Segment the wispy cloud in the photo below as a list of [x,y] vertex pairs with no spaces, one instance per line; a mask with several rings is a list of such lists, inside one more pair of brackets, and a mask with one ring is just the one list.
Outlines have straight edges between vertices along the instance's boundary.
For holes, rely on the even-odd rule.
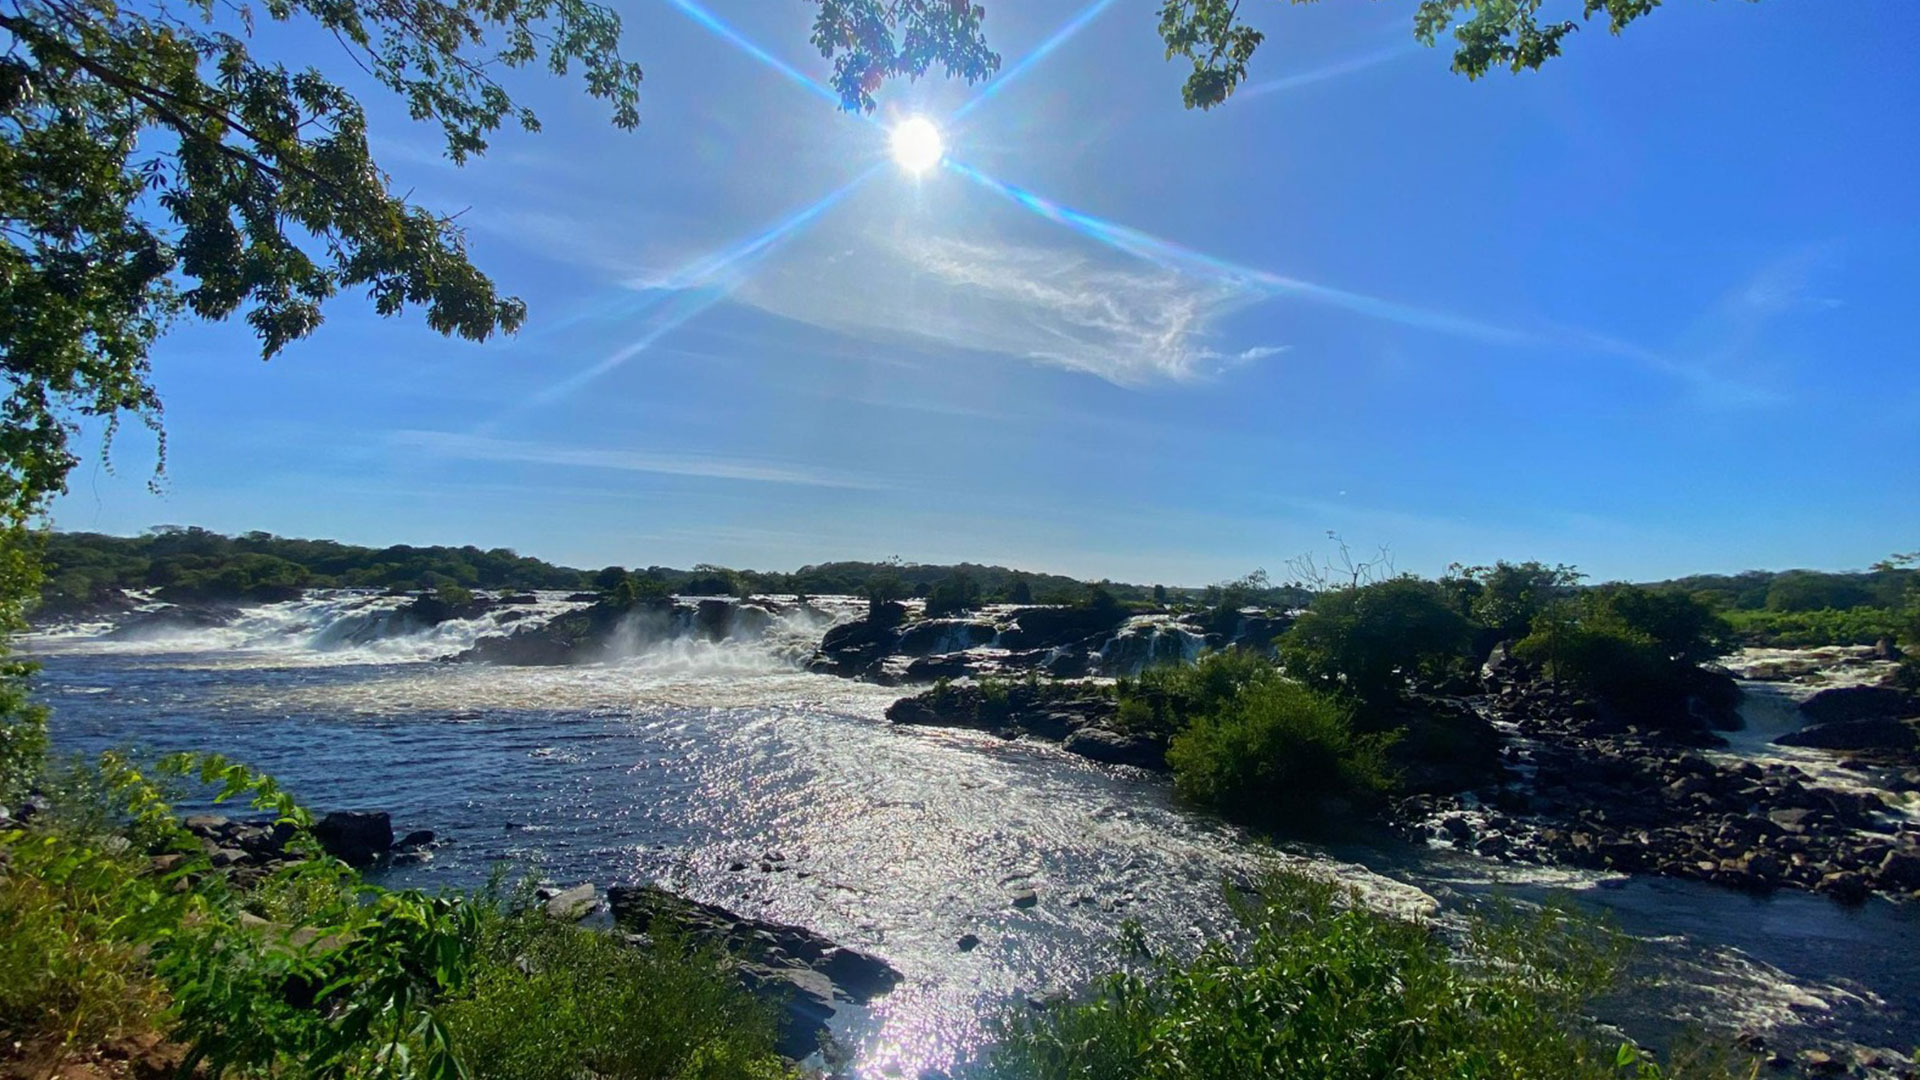
[[1842,300],[1815,292],[1815,279],[1832,263],[1832,252],[1823,245],[1789,253],[1761,265],[1740,283],[1728,290],[1681,331],[1668,348],[1656,349],[1587,331],[1562,331],[1586,348],[1631,360],[1690,386],[1703,404],[1719,408],[1747,408],[1779,405],[1791,400],[1787,392],[1775,384],[1781,363],[1769,347],[1782,322],[1800,316],[1829,311],[1843,306]]
[[503,439],[480,435],[406,429],[391,436],[390,442],[395,448],[456,460],[534,464],[763,483],[856,489],[878,489],[885,486],[871,478],[801,465],[705,454],[665,454],[623,449],[566,446],[549,443]]
[[1163,268],[1122,264],[1069,249],[972,240],[926,232],[868,233],[847,248],[773,266],[741,286],[739,298],[783,317],[881,341],[910,341],[1004,355],[1094,375],[1123,386],[1199,378],[1282,351],[1271,346],[1223,350],[1214,343],[1214,328],[1219,318],[1259,297],[1236,283],[1198,280]]
[[1423,48],[1413,42],[1386,48],[1335,62],[1316,68],[1246,85],[1234,93],[1234,100],[1242,100],[1295,89],[1373,68],[1422,52]]

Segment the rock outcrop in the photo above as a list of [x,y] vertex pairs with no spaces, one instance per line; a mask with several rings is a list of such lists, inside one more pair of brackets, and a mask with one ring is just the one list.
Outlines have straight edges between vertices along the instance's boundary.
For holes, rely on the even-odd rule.
[[646,935],[669,932],[699,943],[719,946],[734,956],[739,979],[751,992],[777,1002],[783,1010],[780,1053],[796,1060],[804,1059],[820,1047],[837,1002],[864,1003],[895,988],[902,976],[878,956],[843,947],[806,928],[741,916],[722,907],[696,902],[654,885],[612,886],[607,896],[617,926],[631,934]]

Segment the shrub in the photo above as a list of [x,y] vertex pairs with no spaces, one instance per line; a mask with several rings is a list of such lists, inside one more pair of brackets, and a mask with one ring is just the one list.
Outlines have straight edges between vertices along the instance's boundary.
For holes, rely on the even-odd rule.
[[1532,633],[1516,645],[1515,656],[1541,666],[1549,677],[1584,689],[1620,705],[1649,711],[1653,716],[1683,714],[1685,699],[1698,687],[1697,666],[1723,655],[1732,646],[1732,626],[1690,594],[1611,584],[1582,594],[1576,602],[1560,606],[1538,617]]
[[[110,755],[97,774],[66,785],[59,797],[74,802],[35,818],[32,827],[0,834],[0,1036],[54,1048],[134,1029],[158,1030],[190,1048],[181,1075],[452,1077],[592,1076],[673,1080],[756,1080],[790,1075],[773,1050],[773,1021],[711,953],[691,953],[668,941],[644,950],[586,929],[552,923],[537,906],[509,904],[492,892],[471,898],[383,890],[318,851],[304,832],[311,819],[270,781],[218,758],[168,760],[168,774],[195,773],[222,797],[244,796],[296,830],[292,843],[310,856],[251,890],[240,890],[212,870],[196,840],[179,827],[162,787]],[[169,847],[186,859],[162,876],[139,853]],[[94,832],[105,821],[120,831]]]
[[1843,611],[1830,609],[1811,611],[1732,611],[1724,615],[1735,635],[1748,644],[1788,648],[1814,647],[1833,645],[1873,645],[1883,638],[1900,636],[1902,628],[1899,613],[1885,608],[1857,608]]
[[1239,903],[1244,945],[1214,942],[1186,963],[1149,953],[1142,942],[1134,969],[1107,976],[1086,1001],[1042,1011],[1022,1010],[1009,1016],[990,1063],[991,1074],[1011,1080],[1370,1080],[1387,1077],[1460,1080],[1612,1080],[1625,1076],[1723,1080],[1753,1075],[1710,1053],[1670,1063],[1665,1074],[1633,1049],[1608,1041],[1584,1017],[1584,1005],[1610,985],[1623,954],[1617,936],[1552,906],[1530,918],[1507,912],[1473,919],[1458,948],[1451,950],[1426,927],[1373,913],[1351,891],[1297,877],[1278,877],[1266,883],[1258,900]]
[[119,853],[105,844],[76,837],[16,834],[0,842],[7,870],[0,874],[0,1045],[44,1040],[56,1047],[87,1044],[150,1028],[165,1002],[164,989],[147,964],[146,949],[158,930],[152,917],[163,900],[151,879],[143,879],[144,860]]
[[776,1021],[771,1009],[743,994],[720,953],[687,949],[662,937],[647,949],[636,949],[609,935],[551,921],[533,907],[510,911],[496,905],[483,909],[475,974],[464,993],[444,1009],[446,1026],[474,1080],[571,1080],[583,1076],[647,1080],[772,1080],[792,1075],[775,1057]]
[[962,573],[950,576],[932,587],[927,594],[925,611],[926,617],[933,618],[953,615],[978,608],[981,603],[981,589],[969,575]]
[[1461,611],[1482,627],[1495,641],[1520,639],[1528,633],[1534,620],[1550,605],[1570,594],[1581,576],[1573,567],[1565,565],[1548,566],[1535,560],[1517,564],[1500,561],[1493,566],[1455,567],[1441,585],[1459,595]]
[[1120,678],[1115,685],[1119,705],[1117,722],[1123,731],[1169,736],[1187,726],[1194,718],[1213,712],[1232,699],[1245,687],[1263,680],[1278,679],[1279,673],[1270,662],[1251,652],[1233,649],[1203,654],[1194,665],[1170,665],[1148,668],[1132,679]]
[[1324,691],[1345,694],[1369,709],[1390,704],[1413,677],[1435,678],[1461,667],[1471,636],[1468,621],[1450,604],[1446,591],[1434,583],[1403,575],[1380,583],[1319,593],[1312,605],[1278,641],[1281,660],[1288,673]]
[[434,596],[442,604],[450,608],[464,608],[472,605],[475,600],[473,591],[457,583],[448,582],[440,584],[435,590]]
[[1296,828],[1324,815],[1327,800],[1374,800],[1391,786],[1384,755],[1392,736],[1355,734],[1349,709],[1331,697],[1295,682],[1274,678],[1247,683],[1216,710],[1201,714],[1172,739],[1167,756],[1179,794],[1232,819],[1264,827]]

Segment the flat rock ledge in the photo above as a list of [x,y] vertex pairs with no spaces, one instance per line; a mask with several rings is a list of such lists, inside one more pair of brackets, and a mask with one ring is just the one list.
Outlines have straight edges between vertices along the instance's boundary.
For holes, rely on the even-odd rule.
[[901,980],[900,973],[879,957],[842,946],[809,929],[742,916],[717,905],[696,902],[653,884],[611,887],[607,898],[617,927],[637,942],[666,931],[700,944],[718,946],[733,956],[740,982],[753,994],[776,1003],[782,1011],[779,1051],[788,1058],[801,1061],[828,1044],[827,1021],[835,1014],[837,1003],[863,1004],[892,990]]
[[1117,705],[1111,696],[1089,683],[1050,682],[1012,682],[990,694],[982,686],[970,684],[944,685],[895,702],[885,713],[891,724],[948,727],[989,732],[1007,740],[1024,736],[1059,743],[1064,750],[1101,763],[1130,766],[1156,771],[1166,771],[1166,742],[1156,737],[1120,731],[1115,724]]

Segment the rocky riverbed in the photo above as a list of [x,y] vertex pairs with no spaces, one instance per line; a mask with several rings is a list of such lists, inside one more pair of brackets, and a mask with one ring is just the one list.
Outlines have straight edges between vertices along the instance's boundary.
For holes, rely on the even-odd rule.
[[[1745,760],[1711,752],[1725,741],[1714,729],[1736,726],[1737,715],[1695,705],[1696,716],[1648,723],[1580,697],[1508,661],[1489,666],[1473,693],[1417,694],[1394,720],[1405,732],[1393,751],[1405,796],[1380,812],[1380,822],[1407,840],[1448,845],[1491,859],[1696,879],[1743,890],[1807,889],[1855,904],[1874,894],[1920,900],[1920,821],[1905,813],[1905,795],[1920,791],[1920,698],[1886,686],[1848,685],[1820,691],[1800,706],[1807,726],[1779,737],[1779,744],[1843,752],[1858,783],[1839,787],[1790,762]],[[957,727],[1059,742],[1064,750],[1105,763],[1165,770],[1165,738],[1123,730],[1111,686],[1098,683],[1029,681],[943,685],[895,703],[886,714],[894,724]],[[1729,702],[1730,680],[1721,677],[1709,698]]]

